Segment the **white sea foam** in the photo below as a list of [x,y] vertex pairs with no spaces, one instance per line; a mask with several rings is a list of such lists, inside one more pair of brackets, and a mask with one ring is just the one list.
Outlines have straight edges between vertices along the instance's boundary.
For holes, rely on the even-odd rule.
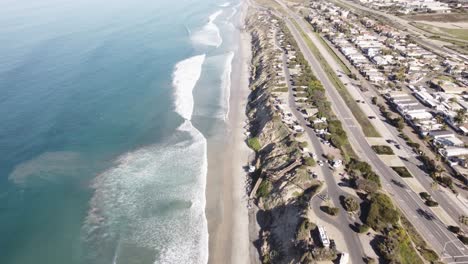
[[222,10],[218,10],[209,16],[209,20],[207,24],[206,24],[198,31],[193,34],[191,38],[193,43],[203,45],[219,47],[222,43],[222,38],[220,34],[220,31],[218,27],[214,22],[219,15],[223,12]]
[[[154,252],[152,262],[165,264],[180,263],[208,263],[208,232],[205,214],[205,191],[207,167],[206,150],[206,139],[187,119],[166,143],[146,147],[126,154],[119,158],[114,166],[97,177],[91,185],[95,190],[83,230],[86,243],[96,252],[92,257],[92,263],[105,263],[105,260],[117,260],[122,263],[128,262],[125,258],[131,255],[133,261],[138,260],[131,250],[139,249]],[[122,250],[122,256],[117,256]]]
[[224,116],[224,120],[227,120],[229,113],[230,89],[231,91],[231,82],[232,64],[234,56],[234,52],[229,52],[226,58],[223,75],[222,78],[222,92],[224,96],[223,97],[224,101],[223,106],[225,110]]
[[218,5],[221,7],[227,7],[231,5],[231,3],[229,2],[225,2],[225,3]]
[[191,120],[193,112],[194,104],[193,94],[192,93],[195,86],[200,77],[203,63],[205,59],[205,54],[189,58],[180,62],[176,64],[173,76],[173,84],[175,91],[175,109],[177,113],[181,115],[184,119]]

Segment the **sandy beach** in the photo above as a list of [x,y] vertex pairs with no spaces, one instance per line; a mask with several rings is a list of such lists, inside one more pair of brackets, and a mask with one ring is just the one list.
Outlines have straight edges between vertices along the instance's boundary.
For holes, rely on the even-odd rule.
[[[246,146],[243,126],[246,119],[245,111],[249,90],[248,85],[250,58],[250,35],[246,32],[241,32],[239,49],[234,58],[231,79],[230,113],[228,117],[226,135],[223,146],[217,152],[212,150],[209,156],[209,168],[206,193],[207,201],[206,213],[208,221],[209,237],[209,263],[250,263],[249,248],[249,223],[247,205],[247,197],[245,190],[246,173],[243,168],[248,164],[249,155],[253,152]],[[242,22],[245,15],[247,6],[245,1],[240,9]]]

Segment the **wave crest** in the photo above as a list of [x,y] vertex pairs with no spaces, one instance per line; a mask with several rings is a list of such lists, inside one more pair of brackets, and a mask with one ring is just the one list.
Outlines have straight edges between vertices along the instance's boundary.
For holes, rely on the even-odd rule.
[[220,34],[220,31],[218,27],[214,22],[219,15],[223,12],[222,10],[218,10],[209,16],[209,20],[207,24],[201,29],[195,33],[193,34],[191,38],[194,43],[208,46],[212,46],[219,47],[222,43],[222,38]]
[[201,75],[202,68],[206,55],[204,54],[189,58],[180,62],[176,64],[175,69],[173,75],[173,80],[172,84],[175,89],[175,111],[182,116],[185,120],[191,120],[193,112],[194,104],[193,94],[192,93],[195,86]]

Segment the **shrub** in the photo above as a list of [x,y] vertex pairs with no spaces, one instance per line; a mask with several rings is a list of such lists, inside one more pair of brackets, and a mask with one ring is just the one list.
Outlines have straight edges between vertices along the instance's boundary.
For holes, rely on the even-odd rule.
[[398,129],[401,130],[404,128],[405,124],[404,120],[402,119],[404,118],[399,117],[395,117],[390,120],[390,123]]
[[366,224],[373,228],[374,230],[379,231],[390,225],[393,225],[397,223],[399,219],[399,214],[395,209],[389,197],[384,194],[380,193],[376,193],[372,195],[370,209],[367,216],[366,220]]
[[436,201],[432,200],[428,199],[430,200],[426,200],[425,204],[430,207],[434,207],[439,205],[438,204]]
[[344,206],[345,210],[350,212],[354,212],[358,210],[359,210],[359,204],[357,200],[354,197],[350,196],[349,196],[344,199]]
[[407,178],[411,178],[412,176],[410,172],[408,171],[406,167],[391,167],[400,177]]
[[308,143],[304,141],[305,142],[299,142],[299,147],[303,149],[307,147],[308,145]]
[[394,153],[392,149],[388,146],[382,145],[375,145],[373,146],[370,147],[378,154],[381,155],[393,155]]
[[420,197],[425,200],[427,200],[431,198],[431,195],[426,192],[423,192],[419,193]]
[[354,180],[354,184],[357,189],[362,190],[369,193],[372,193],[378,190],[379,188],[378,184],[373,181],[368,180],[360,178]]
[[379,252],[382,257],[388,261],[393,261],[399,254],[398,255],[399,247],[399,241],[394,237],[387,236],[379,243],[377,248]]
[[249,138],[247,142],[247,144],[250,148],[256,152],[257,152],[261,149],[261,145],[258,138],[256,137],[252,137],[254,138]]
[[420,145],[419,143],[411,142],[407,142],[408,146],[410,146],[412,148],[417,150],[420,149]]
[[448,230],[456,234],[458,234],[461,230],[461,228],[457,226],[448,226]]
[[339,210],[339,208],[327,206],[324,206],[323,209],[323,211],[330,215],[335,216],[338,214]]
[[272,185],[270,181],[268,180],[264,180],[260,185],[256,193],[258,197],[264,197],[268,196],[272,189]]
[[360,225],[358,229],[359,233],[365,233],[369,231],[370,227],[368,225],[364,224],[363,224],[361,225]]
[[373,96],[371,100],[372,104],[376,105],[377,103],[377,98],[375,95],[374,98]]
[[305,165],[310,166],[311,166],[311,167],[316,165],[316,164],[315,160],[311,157],[305,157],[304,160]]
[[[381,185],[380,180],[378,175],[374,172],[369,164],[355,159],[350,159],[352,160],[348,163],[347,170],[351,171],[350,175],[354,177],[358,177],[362,176],[364,179],[375,182],[378,186],[379,188]],[[359,172],[359,175],[356,175],[356,172]]]
[[296,239],[299,240],[305,240],[310,237],[310,231],[316,228],[315,224],[312,223],[306,218],[305,217],[298,227],[298,229],[296,235]]

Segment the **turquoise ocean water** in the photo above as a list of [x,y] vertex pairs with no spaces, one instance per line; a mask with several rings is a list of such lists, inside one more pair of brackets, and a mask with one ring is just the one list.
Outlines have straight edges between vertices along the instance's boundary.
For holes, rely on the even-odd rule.
[[208,236],[205,212],[205,192],[207,160],[207,139],[222,130],[228,111],[231,62],[237,48],[236,16],[239,8],[238,0],[229,2],[214,0],[189,1],[135,0],[72,1],[54,0],[4,0],[0,13],[0,263],[10,264],[45,263],[49,264],[80,263],[206,263],[208,256]]

